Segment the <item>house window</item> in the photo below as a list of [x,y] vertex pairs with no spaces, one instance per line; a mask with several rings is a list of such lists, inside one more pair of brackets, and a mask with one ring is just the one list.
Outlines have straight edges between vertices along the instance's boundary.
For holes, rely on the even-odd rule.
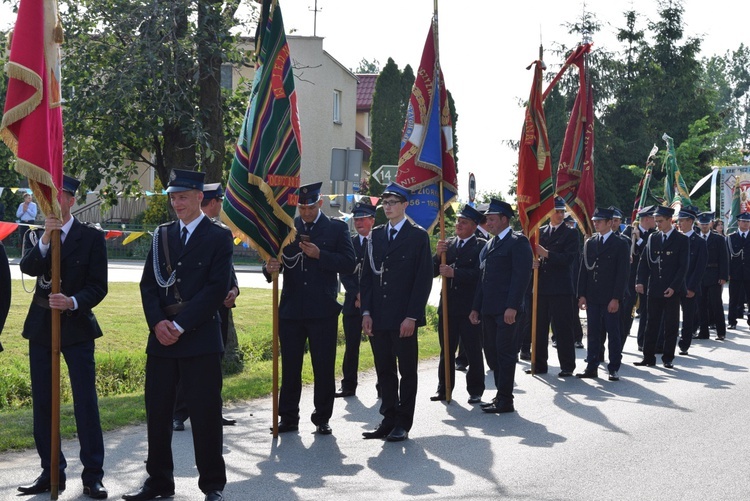
[[341,124],[341,91],[337,90],[333,90],[333,122],[337,124]]

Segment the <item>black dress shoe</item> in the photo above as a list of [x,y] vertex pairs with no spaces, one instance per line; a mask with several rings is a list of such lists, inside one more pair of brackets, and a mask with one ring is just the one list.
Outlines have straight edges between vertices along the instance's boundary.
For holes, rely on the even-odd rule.
[[563,371],[565,370],[558,372],[558,377],[562,378],[571,377],[573,376],[573,372],[569,371]]
[[686,350],[682,350],[678,352],[680,353],[678,354],[683,355],[688,355],[688,351]]
[[674,368],[674,366],[672,362],[664,362],[664,368],[666,368],[670,369]]
[[467,366],[462,364],[456,364],[455,369],[462,372],[466,372],[467,370]]
[[490,406],[486,407],[482,407],[483,412],[490,413],[511,413],[515,411],[514,407],[512,403],[503,404],[496,402]]
[[103,485],[101,481],[96,481],[84,485],[83,490],[84,495],[94,499],[105,499],[108,497],[108,493],[106,489]]
[[222,491],[214,490],[216,491],[210,491],[205,494],[205,496],[204,501],[223,501],[224,497],[223,499]]
[[736,323],[729,323],[727,326],[728,329],[736,329],[737,325]]
[[159,489],[150,487],[146,485],[143,485],[140,490],[134,493],[122,495],[122,499],[129,501],[146,501],[158,498],[174,497],[174,489]]
[[408,439],[408,432],[404,428],[400,426],[395,426],[391,431],[386,437],[386,441],[391,442],[399,442]]
[[355,391],[353,390],[346,390],[342,388],[343,389],[340,389],[334,394],[335,398],[341,398],[355,396]]
[[576,374],[577,379],[578,378],[585,379],[597,379],[598,377],[598,371],[588,371],[588,370],[581,373]]
[[468,402],[470,404],[474,404],[481,403],[481,395],[470,395]]
[[723,340],[721,341],[725,340],[725,336],[717,336],[717,340]]
[[[547,374],[549,370],[545,369],[543,370],[534,370],[533,374],[536,375]],[[529,368],[524,371],[527,374],[532,374],[532,369]]]
[[[30,484],[18,487],[17,490],[22,493],[30,495],[43,493],[51,490],[50,479],[47,475],[40,475]],[[66,483],[65,478],[61,477],[58,482],[58,491],[65,491]]]
[[695,335],[691,338],[694,339],[709,339],[709,336],[707,335]]
[[[282,420],[282,421],[279,422],[278,427],[278,432],[281,433],[289,432],[294,431],[298,431],[299,428],[298,423],[294,423],[286,422]],[[271,431],[273,432],[273,427],[270,427]]]
[[493,398],[490,402],[482,403],[480,406],[482,409],[494,406],[496,403],[497,402],[496,398]]
[[525,361],[529,361],[531,360],[531,356],[530,352],[523,352],[523,350],[520,354],[520,359]]
[[584,347],[583,343],[579,341],[578,340],[575,344],[575,347],[578,349],[583,349]]
[[656,365],[655,362],[648,362],[644,360],[639,361],[633,363],[636,366],[641,366],[652,367]]
[[236,424],[236,420],[232,419],[230,419],[224,418],[222,415],[222,426],[233,426]]
[[362,434],[364,439],[379,439],[386,438],[394,428],[392,427],[385,426],[381,424],[374,431],[368,432],[363,432]]
[[331,435],[332,433],[332,429],[328,423],[323,423],[319,425],[317,425],[316,430],[317,433],[323,435]]
[[438,392],[429,398],[432,401],[444,401],[446,400],[446,396],[444,393]]
[[620,379],[619,375],[617,371],[610,372],[608,379],[610,381],[619,381]]
[[183,431],[185,430],[185,426],[183,421],[179,419],[173,419],[173,430],[176,431]]

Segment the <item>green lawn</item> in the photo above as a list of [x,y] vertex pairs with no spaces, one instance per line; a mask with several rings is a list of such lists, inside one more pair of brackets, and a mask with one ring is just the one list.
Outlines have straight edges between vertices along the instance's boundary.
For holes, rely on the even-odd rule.
[[[94,310],[105,335],[97,341],[97,364],[102,427],[107,430],[145,421],[145,414],[142,391],[145,360],[145,346],[148,332],[141,306],[138,283],[110,283],[108,297]],[[6,350],[0,354],[0,451],[33,447],[27,341],[21,337],[22,327],[31,298],[20,280],[14,280],[11,310],[0,340]],[[267,395],[272,391],[271,335],[272,327],[271,308],[271,291],[262,289],[243,289],[233,313],[240,347],[244,360],[242,371],[225,377],[223,394],[225,401],[245,400]],[[427,358],[436,356],[440,350],[435,330],[436,320],[435,309],[428,306],[428,327],[420,330],[420,357]],[[74,437],[75,427],[65,364],[63,360],[61,432],[63,438]],[[364,370],[373,367],[372,353],[368,346],[361,349],[360,368]],[[343,331],[339,326],[339,346],[336,365],[339,373],[343,354]],[[307,382],[313,381],[309,357],[305,357],[303,379]],[[34,282],[26,279],[25,288],[30,289]]]

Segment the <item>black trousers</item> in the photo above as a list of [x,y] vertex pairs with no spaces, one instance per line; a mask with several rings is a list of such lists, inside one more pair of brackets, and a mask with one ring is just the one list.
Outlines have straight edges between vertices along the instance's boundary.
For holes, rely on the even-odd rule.
[[146,466],[149,476],[145,485],[157,489],[174,489],[174,467],[172,449],[172,421],[178,383],[185,387],[184,395],[191,421],[196,465],[199,475],[198,484],[201,491],[222,490],[227,482],[223,455],[221,352],[192,357],[170,358],[148,355],[146,365],[145,401],[146,405],[148,436],[148,455]]
[[358,383],[358,369],[362,330],[362,318],[360,314],[354,315],[344,315],[342,320],[345,337],[345,351],[343,359],[342,368],[343,377],[341,383],[341,389],[345,391],[356,391]]
[[679,330],[680,295],[676,294],[669,298],[651,295],[647,296],[648,306],[648,316],[644,338],[643,351],[643,360],[648,363],[655,363],[656,347],[660,329],[663,319],[664,343],[662,362],[671,363],[674,359],[675,348]]
[[750,280],[730,280],[729,287],[728,324],[736,324],[738,319],[744,318],[743,314],[746,302],[750,299]]
[[638,347],[643,347],[645,340],[645,334],[647,326],[649,314],[649,302],[646,294],[642,294],[638,293],[639,303],[639,325],[637,335],[637,341]]
[[536,349],[532,359],[534,366],[535,372],[547,372],[548,365],[549,330],[551,325],[556,337],[558,359],[561,371],[573,372],[575,368],[575,337],[573,326],[572,310],[570,304],[572,300],[570,295],[547,295],[539,294],[537,301]]
[[418,353],[418,329],[415,328],[413,335],[408,337],[399,337],[399,330],[375,330],[370,338],[372,345],[377,376],[381,394],[381,401],[380,412],[383,417],[381,425],[388,428],[399,426],[409,431],[413,424],[416,401],[418,375],[417,371]]
[[[78,440],[80,445],[80,457],[83,467],[82,478],[84,485],[103,480],[104,447],[99,415],[98,402],[95,383],[95,361],[94,356],[95,342],[91,340],[60,348],[68,369],[74,403],[74,410]],[[40,457],[43,474],[49,476],[51,460],[51,348],[29,341],[29,358],[32,392],[33,416],[33,434],[37,451]],[[60,449],[59,463],[60,481],[65,481],[66,458]]]
[[[463,344],[468,363],[468,368],[466,376],[467,393],[471,396],[481,396],[485,390],[484,375],[484,364],[482,358],[482,330],[480,326],[472,324],[468,318],[468,314],[449,314],[449,364],[451,384],[451,392],[455,387],[456,378],[455,361],[455,355],[460,340]],[[445,394],[445,369],[443,316],[441,312],[438,322],[438,336],[441,349],[438,372],[438,393]]]
[[[518,336],[519,324],[518,320],[513,324],[507,324],[504,320],[504,315],[483,315],[482,320],[484,333],[494,333],[495,340],[492,344],[495,353],[496,367],[493,372],[497,392],[496,397],[498,406],[513,404],[513,390],[516,365],[516,357],[518,352],[519,342]],[[488,348],[485,344],[485,356],[489,357]]]
[[696,329],[695,318],[697,307],[700,304],[701,298],[698,294],[690,298],[686,296],[682,296],[680,300],[680,304],[682,311],[682,325],[680,333],[680,339],[678,344],[681,351],[686,351],[691,347],[692,337]]
[[288,423],[299,423],[299,404],[302,387],[302,368],[306,342],[308,341],[314,377],[314,410],[310,420],[316,425],[327,423],[332,415],[335,395],[335,363],[338,323],[338,315],[329,318],[317,319],[279,319],[279,335],[282,366],[282,379],[279,400],[279,414],[281,419]]
[[634,291],[627,291],[620,306],[621,329],[620,333],[622,345],[623,348],[630,334],[633,322],[633,310],[638,297],[638,294]]
[[[185,401],[184,390],[181,384],[178,387],[173,418],[180,421],[186,421],[189,417],[189,413],[187,405]],[[229,317],[231,316],[231,309],[227,308],[222,305],[218,310],[221,321],[221,333],[223,345],[226,347],[228,336]]]
[[716,326],[717,336],[722,337],[726,336],[726,327],[722,296],[723,286],[718,283],[710,286],[704,286],[702,289],[700,307],[700,325],[699,338],[709,338],[709,325],[712,321]]

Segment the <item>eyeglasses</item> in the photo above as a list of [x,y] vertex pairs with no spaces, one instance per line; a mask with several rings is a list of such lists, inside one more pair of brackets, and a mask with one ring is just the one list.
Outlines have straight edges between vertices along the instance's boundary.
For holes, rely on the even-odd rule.
[[404,203],[404,202],[396,200],[385,200],[381,202],[383,206],[387,206],[389,207],[394,206],[397,204]]

